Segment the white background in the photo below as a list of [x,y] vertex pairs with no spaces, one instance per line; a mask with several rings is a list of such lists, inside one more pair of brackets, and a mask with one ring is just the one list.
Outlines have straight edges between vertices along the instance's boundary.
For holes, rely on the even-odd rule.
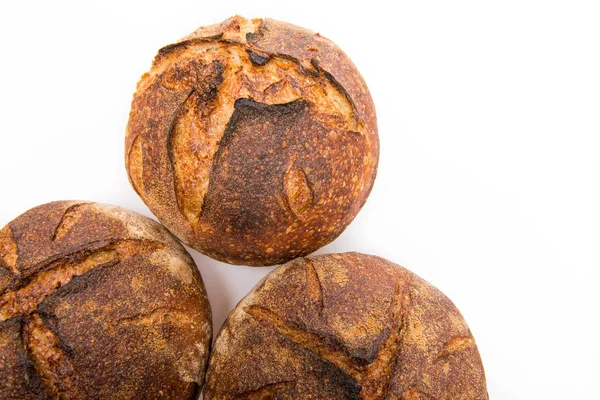
[[[310,28],[335,41],[353,59],[369,85],[377,107],[381,144],[380,170],[372,195],[361,213],[339,239],[319,252],[361,251],[383,256],[416,272],[446,293],[464,314],[480,347],[492,399],[598,399],[597,383],[600,372],[599,282],[600,212],[600,8],[599,2],[546,0],[350,2],[233,0],[123,2],[3,1],[0,6],[0,227],[32,206],[58,199],[83,199],[112,203],[151,215],[127,182],[123,160],[124,134],[131,98],[140,75],[148,69],[157,50],[202,25],[216,23],[236,13],[249,17],[268,16]],[[217,330],[236,303],[271,269],[224,265],[192,251],[206,283]]]

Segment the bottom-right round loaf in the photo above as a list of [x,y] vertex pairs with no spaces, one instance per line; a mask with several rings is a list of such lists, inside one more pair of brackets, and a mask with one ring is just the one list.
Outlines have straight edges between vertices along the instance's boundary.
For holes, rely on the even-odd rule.
[[436,288],[406,269],[379,257],[355,253],[345,253],[299,258],[280,267],[265,277],[233,310],[217,336],[211,356],[204,395],[206,399],[401,399],[405,400],[458,399],[488,399],[484,370],[476,344],[466,323],[454,304]]

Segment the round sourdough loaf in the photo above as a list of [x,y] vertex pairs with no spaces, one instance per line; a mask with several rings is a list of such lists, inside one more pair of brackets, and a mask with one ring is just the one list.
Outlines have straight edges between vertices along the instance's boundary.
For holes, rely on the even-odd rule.
[[191,257],[164,227],[141,215],[113,206],[79,202],[54,202],[32,209],[11,222],[0,231],[0,378],[0,399],[100,399],[140,399],[145,398],[196,399],[202,385],[212,337],[211,312],[201,277]]
[[131,184],[151,210],[168,229],[190,246],[216,259],[234,264],[265,265],[280,263],[310,253],[335,239],[355,217],[370,193],[376,174],[379,151],[375,109],[366,84],[350,60],[335,44],[315,33],[293,25],[268,19],[249,20],[236,16],[216,25],[201,28],[178,42],[160,49],[149,72],[142,77],[133,99],[126,139],[126,164]]
[[204,395],[206,399],[330,399],[479,400],[488,399],[484,372],[476,344],[466,323],[452,302],[438,290],[411,272],[382,258],[354,253],[346,253],[295,259],[270,273],[233,310],[217,336],[210,359]]

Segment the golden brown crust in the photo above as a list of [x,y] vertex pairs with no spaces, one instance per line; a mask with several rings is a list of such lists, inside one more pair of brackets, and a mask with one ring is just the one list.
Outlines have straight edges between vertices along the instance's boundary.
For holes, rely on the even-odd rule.
[[407,399],[488,400],[484,371],[475,342],[463,318],[451,301],[435,288],[411,272],[381,258],[354,253],[346,253],[296,259],[275,270],[256,286],[231,313],[217,336],[210,359],[204,399],[254,399],[267,398],[290,399]]
[[212,336],[211,314],[202,279],[191,257],[167,230],[147,217],[113,206],[81,202],[54,202],[32,209],[11,222],[0,231],[0,374],[0,398],[108,398],[123,399],[146,398],[196,398],[202,384]]
[[264,265],[280,263],[311,252],[335,239],[353,219],[368,197],[376,174],[379,150],[375,110],[365,82],[347,56],[329,40],[302,28],[268,19],[247,20],[241,17],[233,17],[218,25],[202,28],[178,42],[160,50],[150,71],[142,77],[133,100],[126,140],[126,163],[131,183],[147,205],[166,227],[191,246],[217,259],[235,264]]

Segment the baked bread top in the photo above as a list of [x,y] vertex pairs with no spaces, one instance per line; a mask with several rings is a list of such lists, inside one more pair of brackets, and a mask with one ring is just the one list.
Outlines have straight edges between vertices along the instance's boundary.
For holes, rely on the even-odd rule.
[[466,323],[452,302],[438,290],[411,272],[382,258],[355,253],[316,256],[296,259],[270,273],[233,310],[217,336],[211,356],[204,399],[250,399],[267,398],[290,399],[445,399],[450,400],[463,399],[478,400],[487,399],[485,375],[476,344]]
[[238,16],[217,25],[201,28],[178,42],[160,49],[150,71],[142,77],[133,99],[126,139],[126,164],[132,186],[161,222],[185,243],[214,258],[234,264],[265,265],[280,263],[311,252],[335,239],[353,219],[368,197],[376,174],[379,150],[375,109],[366,84],[351,61],[335,44],[315,33],[293,25],[268,19],[248,20]]
[[195,399],[202,385],[212,337],[211,311],[201,277],[191,257],[165,228],[148,218],[118,207],[94,203],[62,201],[39,206],[16,218],[0,231],[0,383],[0,398],[42,399],[47,398],[111,398],[118,399],[149,398]]

